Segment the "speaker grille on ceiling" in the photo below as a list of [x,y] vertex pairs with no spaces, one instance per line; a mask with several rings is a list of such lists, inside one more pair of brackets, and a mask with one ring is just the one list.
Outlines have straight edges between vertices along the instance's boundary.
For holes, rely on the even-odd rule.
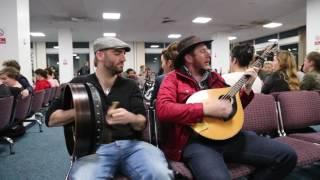
[[164,17],[161,23],[163,24],[170,23],[174,23],[177,21],[175,20],[174,20],[169,17]]

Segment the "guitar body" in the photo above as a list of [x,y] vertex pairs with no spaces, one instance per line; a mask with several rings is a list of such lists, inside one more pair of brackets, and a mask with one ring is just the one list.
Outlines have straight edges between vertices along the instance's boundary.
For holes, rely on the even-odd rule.
[[[244,113],[241,102],[240,97],[238,92],[231,100],[233,111],[230,118],[226,119],[221,119],[210,117],[204,117],[202,121],[191,126],[193,130],[202,136],[214,140],[223,140],[228,139],[236,135],[241,129],[243,125],[244,121]],[[217,101],[231,89],[229,88],[218,88],[216,89],[201,90],[195,93],[188,98],[187,103],[195,103],[204,102],[208,100],[212,101],[216,100]]]

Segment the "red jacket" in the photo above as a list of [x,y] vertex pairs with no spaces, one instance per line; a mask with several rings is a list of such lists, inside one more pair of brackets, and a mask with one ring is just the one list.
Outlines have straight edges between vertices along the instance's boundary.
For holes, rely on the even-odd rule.
[[49,82],[47,80],[43,79],[44,80],[37,80],[35,83],[35,89],[34,87],[35,92],[43,90],[49,88],[51,88],[51,86]]
[[[165,125],[166,130],[165,133],[166,138],[162,139],[162,149],[166,155],[169,159],[177,161],[181,159],[182,150],[183,150],[193,132],[193,131],[189,126],[202,120],[203,116],[203,107],[202,103],[185,104],[188,98],[194,93],[200,90],[196,81],[192,77],[187,75],[183,72],[179,70],[175,70],[167,74],[161,85],[159,92],[157,96],[156,107],[156,111],[159,122],[160,121],[161,125]],[[212,72],[208,78],[208,83],[209,87],[214,88],[218,88],[227,87],[224,81],[220,75],[214,72]],[[241,102],[244,107],[251,101],[254,95],[252,91],[248,96],[244,91],[240,91]]]

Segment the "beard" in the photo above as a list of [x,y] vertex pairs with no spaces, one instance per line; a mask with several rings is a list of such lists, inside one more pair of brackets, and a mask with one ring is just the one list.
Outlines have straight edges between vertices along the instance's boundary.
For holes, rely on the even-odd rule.
[[114,76],[115,75],[119,74],[123,72],[123,67],[118,67],[114,65],[105,65],[105,67],[106,71],[110,73],[110,75]]
[[119,74],[123,72],[123,68],[119,68],[115,66],[110,66],[112,67],[107,67],[108,73],[109,71],[112,76]]

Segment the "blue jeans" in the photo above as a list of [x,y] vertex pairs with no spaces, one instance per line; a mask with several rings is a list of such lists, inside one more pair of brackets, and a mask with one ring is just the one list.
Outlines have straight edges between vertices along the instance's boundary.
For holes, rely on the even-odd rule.
[[120,173],[128,177],[133,180],[166,180],[173,179],[173,172],[168,168],[168,164],[163,153],[159,149],[152,145],[142,141],[132,140],[120,140],[109,144],[103,144],[97,149],[96,153],[91,155],[85,156],[75,161],[71,169],[69,177],[70,179],[83,180],[88,180],[101,179],[105,180],[114,178],[115,174]]
[[214,179],[221,180],[225,180],[232,179],[225,162],[231,162],[249,164],[256,167],[255,171],[249,179],[264,180],[275,180],[282,179],[293,170],[296,165],[297,160],[297,156],[294,150],[287,145],[268,138],[257,136],[254,132],[242,131],[234,137],[230,139],[222,141],[215,141],[199,137],[193,138],[183,151],[183,158],[193,173],[195,178],[201,180],[210,180]]

